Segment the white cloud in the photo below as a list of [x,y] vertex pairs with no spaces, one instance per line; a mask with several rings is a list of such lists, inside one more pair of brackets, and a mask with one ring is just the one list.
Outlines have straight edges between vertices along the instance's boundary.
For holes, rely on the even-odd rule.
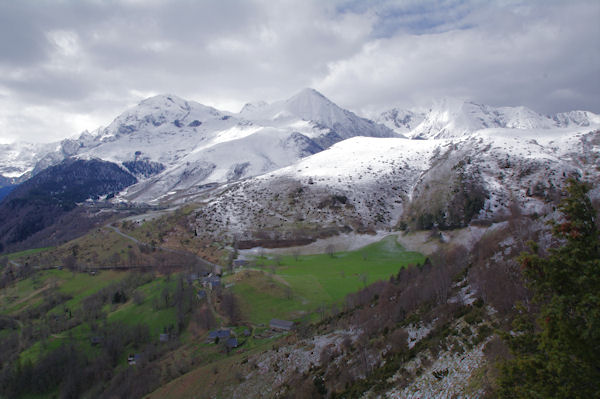
[[156,41],[150,41],[142,45],[142,48],[145,50],[158,53],[162,53],[166,51],[174,45],[170,42],[165,40],[158,40]]
[[108,123],[119,113],[148,94],[169,93],[235,112],[247,101],[261,99],[269,101],[284,98],[307,86],[314,86],[337,103],[359,112],[395,105],[406,106],[421,105],[437,97],[458,96],[498,105],[527,105],[543,113],[584,107],[600,113],[600,50],[596,41],[600,34],[600,3],[596,1],[509,1],[488,3],[475,0],[440,0],[316,1],[225,0],[217,2],[178,1],[50,2],[0,2],[0,141],[23,139],[35,141],[57,139]]
[[[73,137],[92,126],[97,127],[103,122],[103,118],[99,115],[95,113],[83,114],[65,110],[61,113],[57,113],[54,107],[41,105],[23,106],[17,107],[2,99],[0,102],[0,131],[10,130],[12,134],[11,140],[6,140],[6,136],[2,136],[0,141],[4,143],[14,141],[32,141],[31,138],[35,138],[36,142],[50,142],[55,141],[60,138]],[[54,135],[53,132],[62,132],[62,135]]]
[[[497,105],[526,105],[542,112],[553,112],[583,107],[598,111],[600,107],[598,99],[599,83],[592,75],[600,73],[600,57],[593,26],[600,7],[585,2],[579,7],[559,7],[547,10],[539,7],[523,16],[523,8],[514,13],[499,9],[501,18],[491,13],[481,16],[476,26],[437,33],[415,34],[402,34],[366,43],[358,53],[346,59],[330,63],[328,75],[317,85],[333,97],[343,98],[343,104],[366,112],[394,105],[406,107],[421,105],[438,97],[468,97],[474,100]],[[532,15],[533,11],[545,13]]]
[[78,55],[80,50],[79,39],[77,33],[72,31],[54,30],[46,33],[49,42],[54,45],[57,51],[60,56],[72,57]]

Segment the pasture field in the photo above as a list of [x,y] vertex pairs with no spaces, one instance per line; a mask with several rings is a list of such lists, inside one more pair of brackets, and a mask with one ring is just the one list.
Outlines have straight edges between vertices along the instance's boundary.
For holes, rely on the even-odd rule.
[[405,250],[396,240],[396,236],[388,236],[382,240],[354,251],[313,255],[256,257],[254,261],[256,267],[241,271],[228,278],[228,283],[233,283],[232,290],[237,294],[245,316],[253,323],[267,323],[272,318],[296,319],[321,307],[335,305],[341,305],[346,295],[357,291],[374,282],[387,279],[409,264],[419,264],[424,262],[425,258],[422,254]]
[[128,301],[109,314],[107,318],[109,322],[114,322],[119,321],[131,325],[144,323],[148,326],[152,337],[158,337],[165,327],[176,323],[176,318],[175,309],[171,307],[160,309],[155,309],[153,305],[154,301],[160,301],[160,295],[164,289],[173,290],[175,289],[176,280],[165,281],[163,276],[137,288],[136,291],[141,294],[142,302],[138,304],[131,300]]

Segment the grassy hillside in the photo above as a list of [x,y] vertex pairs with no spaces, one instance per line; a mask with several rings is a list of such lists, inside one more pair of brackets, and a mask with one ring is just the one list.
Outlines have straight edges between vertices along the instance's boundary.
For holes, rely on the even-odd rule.
[[130,273],[113,271],[106,271],[93,276],[86,273],[74,273],[64,270],[45,270],[37,273],[31,277],[17,282],[13,285],[3,288],[0,292],[0,314],[13,315],[26,310],[33,310],[37,305],[41,304],[51,291],[59,292],[70,298],[63,304],[73,310],[79,308],[82,299],[96,292],[100,289],[111,283],[117,282],[126,277]]
[[[11,258],[26,265],[27,273],[19,275],[23,267],[6,261],[1,272],[8,282],[0,292],[0,343],[6,355],[0,365],[5,372],[2,382],[7,397],[26,397],[65,392],[69,383],[64,373],[43,379],[35,377],[49,372],[46,368],[67,362],[66,369],[72,367],[77,378],[87,383],[73,388],[79,394],[96,397],[106,394],[138,397],[188,372],[181,381],[192,379],[215,386],[211,391],[218,394],[227,385],[236,383],[238,375],[231,372],[251,354],[258,354],[270,349],[286,336],[267,329],[269,319],[276,318],[309,321],[319,320],[334,307],[343,308],[345,296],[381,280],[387,280],[409,264],[419,264],[425,260],[422,254],[406,251],[392,236],[356,251],[328,253],[323,255],[258,257],[247,267],[224,276],[221,288],[208,292],[208,298],[200,299],[195,295],[203,288],[200,280],[190,281],[191,269],[183,268],[168,274],[144,273],[93,268],[94,260],[116,261],[115,253],[124,258],[131,251],[139,251],[139,247],[109,228],[103,228],[57,248],[47,248],[15,254]],[[36,270],[36,259],[44,257],[58,261],[74,255],[92,271],[82,272],[81,268]],[[232,351],[223,344],[207,343],[208,330],[229,327],[241,346]],[[142,354],[144,361],[136,368],[128,365],[127,355],[132,353]],[[163,393],[181,391],[182,385],[165,385]],[[237,306],[238,317],[233,318],[227,304],[233,300]],[[170,333],[169,343],[159,342],[159,334]],[[98,369],[105,370],[98,378]],[[91,338],[100,340],[96,345]]]

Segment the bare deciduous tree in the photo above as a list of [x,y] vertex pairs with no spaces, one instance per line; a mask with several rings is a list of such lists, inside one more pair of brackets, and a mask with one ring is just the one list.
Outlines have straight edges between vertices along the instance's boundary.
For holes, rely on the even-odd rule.
[[237,324],[240,319],[240,312],[239,305],[237,299],[233,293],[228,292],[224,292],[221,297],[221,308],[224,313],[229,319],[232,324]]
[[335,256],[335,246],[333,244],[329,244],[328,246],[327,244],[326,250],[325,248],[327,254],[332,258]]
[[358,279],[363,283],[363,287],[366,287],[366,284],[368,279],[368,275],[366,273],[362,273],[358,275]]
[[192,316],[192,324],[191,322],[192,329],[206,330],[210,330],[216,326],[216,321],[210,309],[206,305],[202,307],[195,310]]
[[300,250],[296,249],[292,252],[292,255],[295,261],[298,261],[300,256]]
[[63,263],[64,267],[74,273],[77,269],[77,260],[75,256],[73,255],[68,255],[70,256],[65,257],[63,261]]

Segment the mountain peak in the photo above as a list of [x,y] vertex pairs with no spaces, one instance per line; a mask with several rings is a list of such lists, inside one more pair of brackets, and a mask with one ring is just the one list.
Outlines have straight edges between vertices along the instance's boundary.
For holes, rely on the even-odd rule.
[[285,103],[304,102],[308,101],[315,102],[322,102],[328,104],[335,105],[334,103],[318,91],[310,87],[306,87],[288,99]]
[[284,102],[284,109],[290,113],[306,120],[311,120],[322,123],[331,128],[333,124],[332,120],[335,119],[345,118],[345,114],[349,112],[342,109],[319,92],[311,88],[306,88],[301,91]]
[[324,95],[315,89],[314,88],[306,87],[290,98],[291,99],[305,97],[313,97],[313,96],[318,98],[325,99],[329,101]]
[[145,99],[141,101],[138,105],[139,107],[150,106],[154,108],[172,108],[174,107],[185,108],[189,107],[188,102],[185,100],[175,95],[171,94],[160,94]]

